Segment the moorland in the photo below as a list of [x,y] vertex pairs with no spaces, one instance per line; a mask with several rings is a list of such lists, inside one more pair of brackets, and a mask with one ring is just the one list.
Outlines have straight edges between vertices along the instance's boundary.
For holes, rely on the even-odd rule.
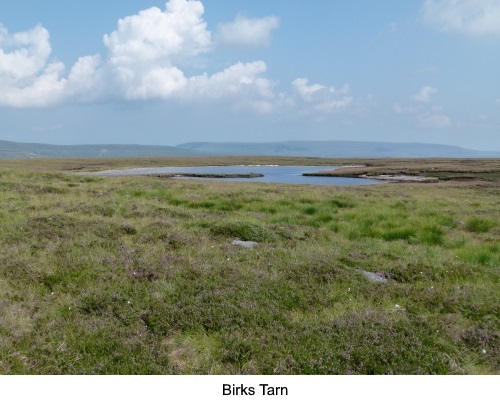
[[[500,370],[500,224],[499,219],[500,159],[331,159],[251,157],[194,157],[190,158],[57,159],[0,160],[0,374],[498,374]],[[102,177],[79,173],[133,167],[214,165],[259,164],[357,166],[343,169],[343,175],[409,174],[437,177],[437,183],[407,183],[358,186],[323,186],[228,182],[148,176]],[[250,248],[236,242],[256,241]]]

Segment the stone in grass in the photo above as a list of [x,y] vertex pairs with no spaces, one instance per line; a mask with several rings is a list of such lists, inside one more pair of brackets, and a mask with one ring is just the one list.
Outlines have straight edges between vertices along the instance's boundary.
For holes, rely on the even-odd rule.
[[362,269],[361,273],[372,282],[381,283],[385,283],[388,281],[386,277],[383,273],[375,273],[364,271]]
[[252,248],[257,245],[258,245],[258,243],[253,241],[249,241],[233,240],[231,244],[236,245],[248,248]]

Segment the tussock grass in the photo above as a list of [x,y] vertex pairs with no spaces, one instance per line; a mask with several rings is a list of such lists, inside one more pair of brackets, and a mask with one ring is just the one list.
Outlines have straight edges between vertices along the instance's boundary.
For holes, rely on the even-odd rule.
[[[497,182],[340,187],[163,179],[150,177],[103,178],[78,176],[65,173],[0,168],[0,372],[6,374],[336,374],[460,374],[500,372],[500,262]],[[234,238],[259,242],[252,250],[230,244]],[[382,274],[387,283],[372,283],[362,271]]]
[[485,218],[471,217],[467,219],[466,224],[469,231],[475,232],[482,233],[490,231],[496,225],[496,221],[495,220],[490,218]]

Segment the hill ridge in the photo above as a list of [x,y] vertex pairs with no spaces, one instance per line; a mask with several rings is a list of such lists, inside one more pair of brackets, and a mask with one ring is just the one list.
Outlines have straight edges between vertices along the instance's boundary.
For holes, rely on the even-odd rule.
[[352,141],[342,140],[340,141],[285,141],[264,143],[250,142],[194,142],[179,144],[179,148],[195,150],[199,152],[212,153],[219,153],[231,155],[271,155],[329,157],[333,158],[358,157],[399,157],[417,158],[422,157],[500,157],[500,152],[492,152],[473,150],[451,145],[422,143],[415,142],[409,143],[366,141]]
[[23,158],[85,158],[108,157],[157,157],[180,156],[222,156],[226,155],[241,156],[280,156],[303,157],[340,158],[425,158],[432,157],[455,158],[495,158],[500,157],[500,152],[488,152],[462,148],[457,146],[441,144],[381,142],[375,141],[306,141],[252,142],[195,142],[183,143],[175,146],[130,144],[99,144],[59,145],[40,143],[24,143],[0,140],[0,158],[6,159]]

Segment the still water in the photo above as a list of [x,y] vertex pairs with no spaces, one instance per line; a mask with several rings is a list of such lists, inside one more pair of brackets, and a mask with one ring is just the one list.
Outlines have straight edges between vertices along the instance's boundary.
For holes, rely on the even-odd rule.
[[262,182],[323,185],[362,185],[382,183],[381,181],[367,179],[334,177],[324,177],[302,176],[303,173],[308,172],[331,171],[339,168],[337,167],[315,166],[203,166],[201,167],[172,167],[150,168],[143,168],[119,170],[112,170],[93,173],[96,175],[136,175],[151,174],[174,173],[230,174],[241,174],[256,173],[264,175],[264,177],[248,178],[220,178],[214,179],[206,178],[205,180],[249,182]]

